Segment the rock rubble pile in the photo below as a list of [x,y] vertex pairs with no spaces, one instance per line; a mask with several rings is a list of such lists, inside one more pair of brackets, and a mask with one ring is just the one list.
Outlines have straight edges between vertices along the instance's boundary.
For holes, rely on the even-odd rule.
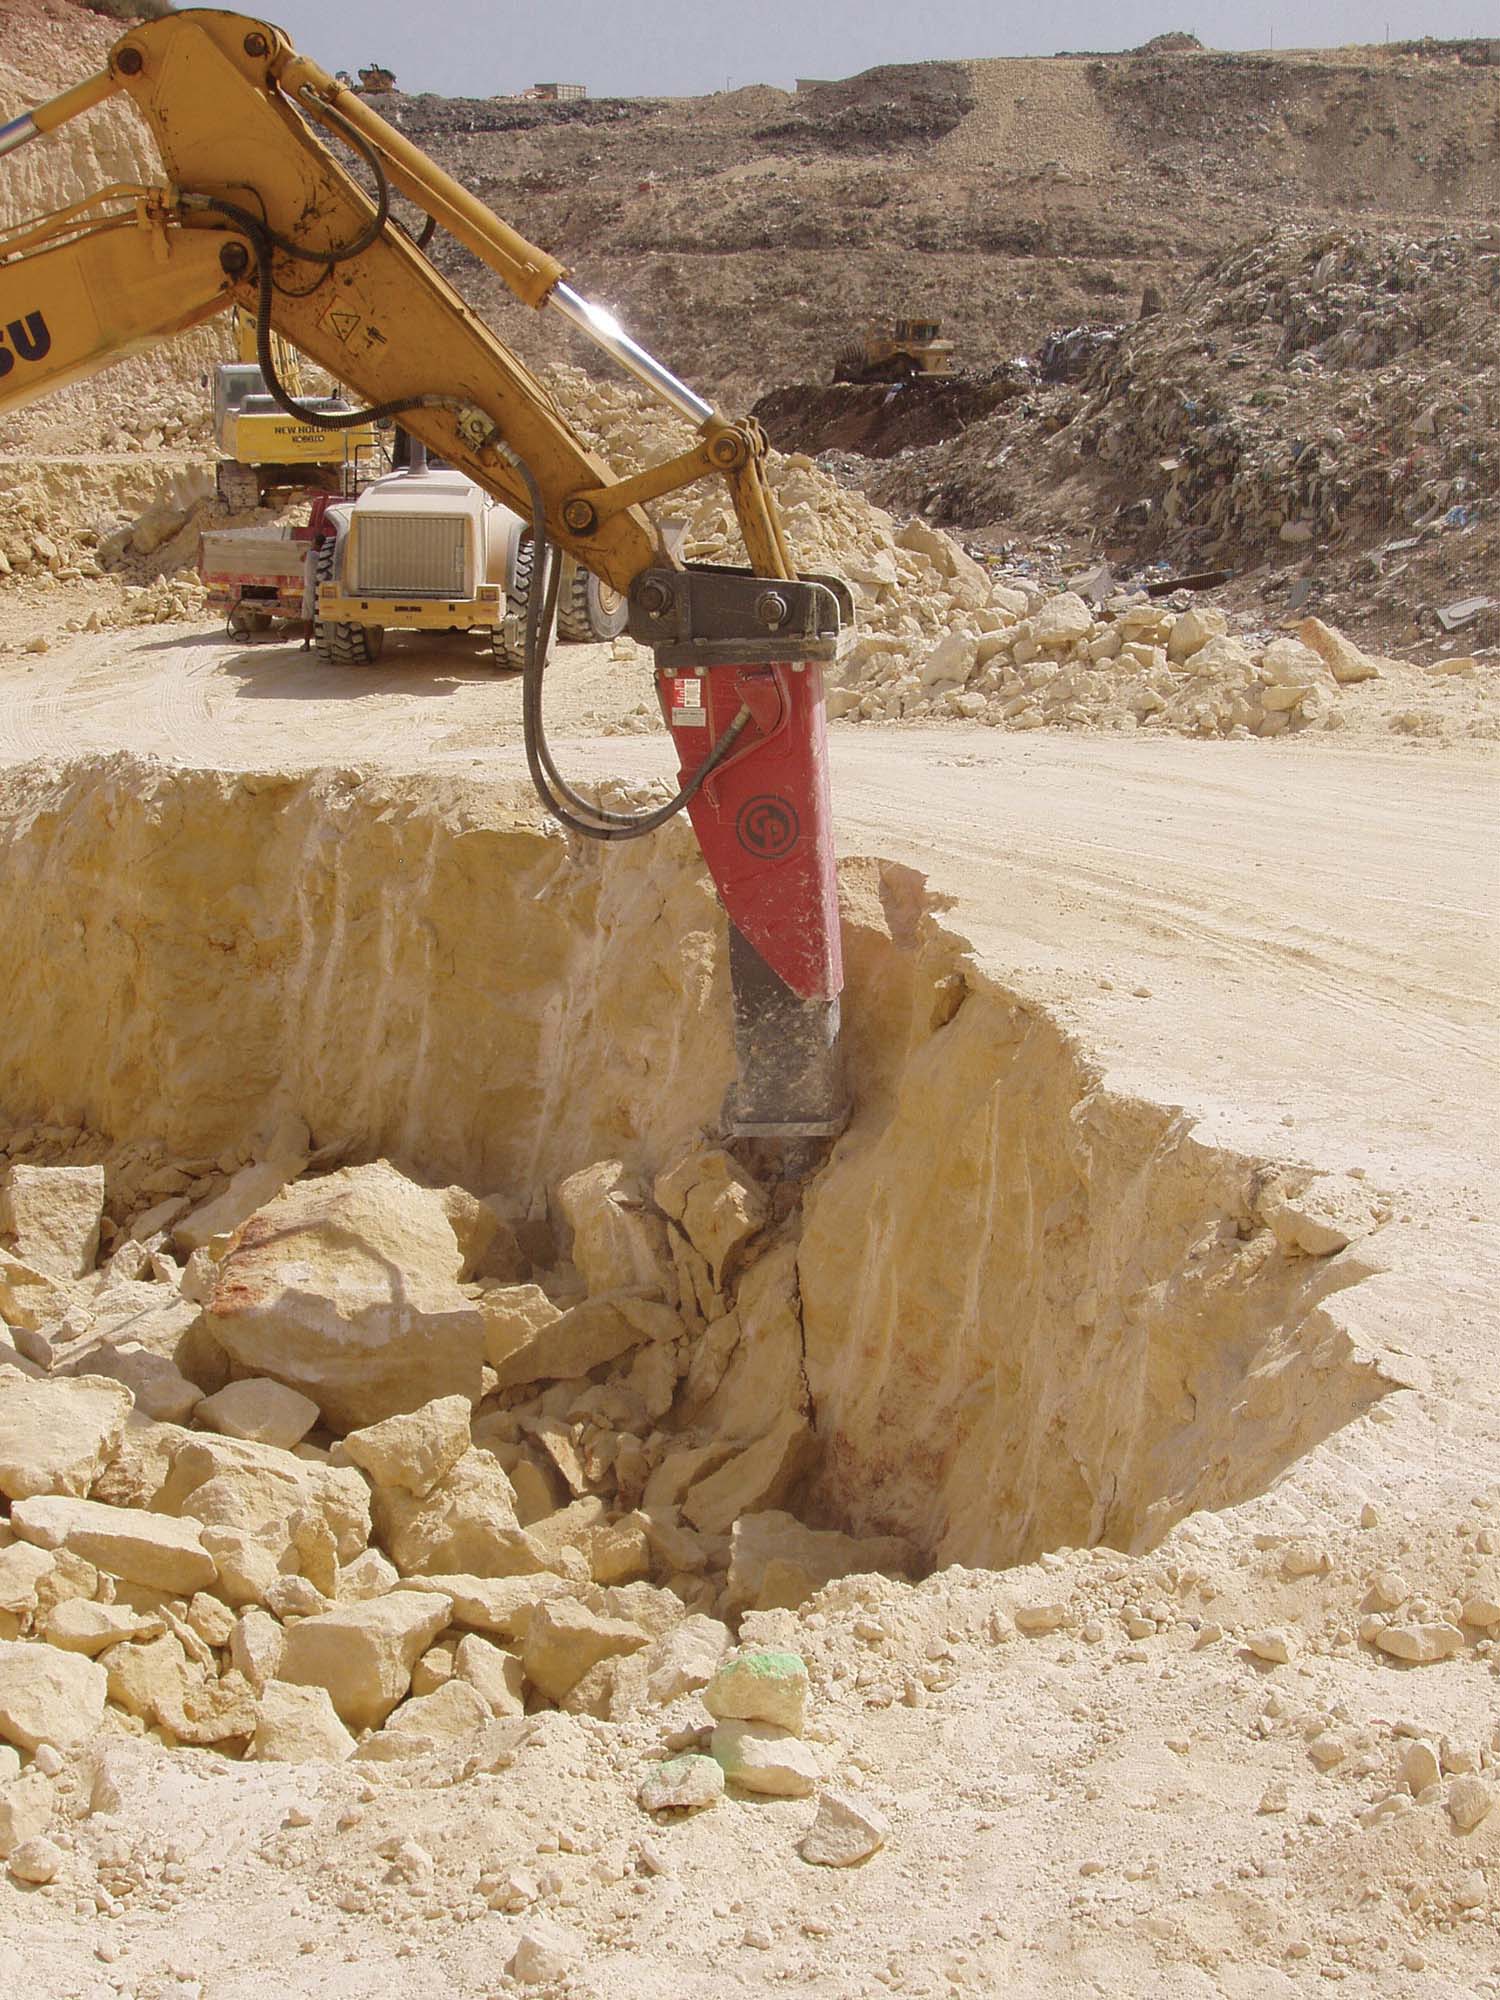
[[[974,424],[962,436],[872,469],[871,488],[890,505],[919,507],[970,526],[1000,522],[1010,534],[1106,531],[1112,550],[1142,560],[1165,553],[1181,564],[1261,565],[1303,573],[1319,607],[1377,620],[1408,643],[1441,638],[1437,609],[1488,591],[1495,573],[1500,441],[1500,250],[1484,230],[1415,236],[1284,226],[1252,239],[1205,268],[1160,311],[1106,345],[1081,385],[1044,391],[1025,414],[1008,409]],[[1467,638],[1488,642],[1500,631],[1500,602],[1481,612]]]
[[[795,1658],[753,1653],[724,1666],[744,1614],[798,1604],[836,1575],[912,1565],[905,1544],[807,1528],[783,1508],[814,1457],[792,1264],[765,1192],[722,1151],[694,1146],[645,1189],[613,1161],[566,1178],[550,1215],[515,1216],[458,1188],[424,1189],[383,1161],[329,1169],[292,1119],[249,1161],[10,1166],[0,1196],[0,1313],[7,1327],[0,1390],[0,1738],[31,1755],[72,1752],[102,1730],[268,1762],[481,1754],[492,1722],[554,1707],[609,1720],[660,1710],[671,1762],[647,1776],[642,1799],[656,1812],[709,1805],[725,1786],[797,1797],[815,1790],[821,1769],[802,1741],[807,1675]],[[24,1868],[49,1819],[30,1768],[0,1799],[0,1838]]]
[[[1117,594],[1098,607],[1073,590],[1048,593],[1031,582],[998,581],[951,536],[917,518],[902,524],[834,480],[804,454],[771,455],[770,476],[800,568],[841,574],[854,588],[860,619],[828,677],[830,717],[859,721],[954,717],[1022,730],[1044,725],[1131,730],[1141,726],[1191,735],[1271,737],[1315,726],[1339,726],[1342,690],[1380,675],[1379,663],[1315,618],[1304,621],[1296,637],[1241,636],[1218,607],[1195,607],[1187,595],[1165,603],[1138,592]],[[664,453],[657,415],[631,393],[569,371],[556,384],[571,414],[612,461],[629,471]],[[683,551],[692,560],[743,561],[736,525],[721,492],[692,488]]]

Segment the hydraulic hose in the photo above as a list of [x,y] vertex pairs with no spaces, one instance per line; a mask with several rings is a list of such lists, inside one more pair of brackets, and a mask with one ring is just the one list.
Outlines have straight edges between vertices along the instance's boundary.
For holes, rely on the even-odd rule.
[[[250,240],[257,266],[256,356],[268,393],[281,409],[301,423],[325,431],[346,431],[417,409],[465,407],[459,399],[441,396],[395,399],[341,415],[318,410],[293,397],[277,375],[271,341],[274,288],[272,250],[299,261],[321,264],[329,270],[362,254],[382,235],[390,215],[390,186],[379,155],[359,131],[331,106],[319,103],[317,116],[332,126],[368,166],[376,187],[375,212],[352,240],[330,249],[316,250],[280,233],[261,215],[223,197],[199,197],[203,205],[223,214]],[[431,218],[421,241],[428,241],[436,222]]]
[[530,467],[507,445],[501,450],[525,482],[531,502],[534,576],[548,578],[545,593],[534,587],[529,595],[523,677],[523,731],[528,770],[541,803],[564,826],[583,837],[603,841],[638,839],[656,830],[685,809],[713,773],[725,760],[750,721],[750,710],[743,704],[695,773],[671,800],[656,808],[633,814],[614,813],[598,806],[572,789],[558,771],[545,737],[542,692],[547,646],[560,580],[560,563],[549,563],[544,504],[540,487]]

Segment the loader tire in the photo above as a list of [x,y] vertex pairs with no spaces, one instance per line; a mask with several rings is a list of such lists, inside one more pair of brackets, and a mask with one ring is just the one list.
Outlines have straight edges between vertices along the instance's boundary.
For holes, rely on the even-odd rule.
[[836,359],[833,377],[834,383],[860,383],[867,379],[867,365],[864,349],[858,345],[846,345],[839,353]]
[[491,660],[496,671],[520,671],[525,667],[526,635],[533,589],[546,589],[545,578],[538,575],[533,538],[527,533],[522,536],[517,550],[515,582],[507,597],[505,613],[500,623],[490,630]]
[[627,598],[581,565],[571,565],[560,592],[557,619],[557,636],[562,641],[580,643],[612,641],[624,631],[628,614]]
[[[314,639],[317,656],[324,664],[366,666],[377,663],[383,651],[384,628],[345,622],[327,622],[319,620],[314,624]],[[330,539],[319,548],[316,560],[316,572],[318,584],[334,581],[335,545]]]

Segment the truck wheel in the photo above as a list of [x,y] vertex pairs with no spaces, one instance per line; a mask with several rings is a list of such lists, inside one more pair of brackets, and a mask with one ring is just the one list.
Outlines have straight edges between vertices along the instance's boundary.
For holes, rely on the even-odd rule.
[[522,536],[517,552],[515,583],[507,598],[504,618],[490,633],[492,663],[498,671],[519,671],[524,668],[528,619],[533,589],[546,589],[546,579],[538,574],[532,536],[528,533]]
[[[363,666],[375,664],[383,652],[384,628],[347,622],[330,622],[318,620],[313,628],[317,657],[326,664]],[[330,539],[319,548],[316,560],[316,573],[318,585],[334,581],[335,545]]]
[[628,614],[627,598],[581,565],[570,564],[559,598],[557,630],[559,639],[569,642],[602,642],[614,639],[624,631]]
[[216,469],[216,491],[221,502],[230,512],[249,511],[258,507],[261,499],[259,480],[255,470],[230,461],[220,461]]

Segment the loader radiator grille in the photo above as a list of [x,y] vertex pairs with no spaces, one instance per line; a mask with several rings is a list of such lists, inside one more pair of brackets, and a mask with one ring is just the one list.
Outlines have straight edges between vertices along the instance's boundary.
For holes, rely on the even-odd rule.
[[466,596],[465,551],[467,521],[462,517],[394,516],[373,515],[356,521],[356,594],[457,598]]

